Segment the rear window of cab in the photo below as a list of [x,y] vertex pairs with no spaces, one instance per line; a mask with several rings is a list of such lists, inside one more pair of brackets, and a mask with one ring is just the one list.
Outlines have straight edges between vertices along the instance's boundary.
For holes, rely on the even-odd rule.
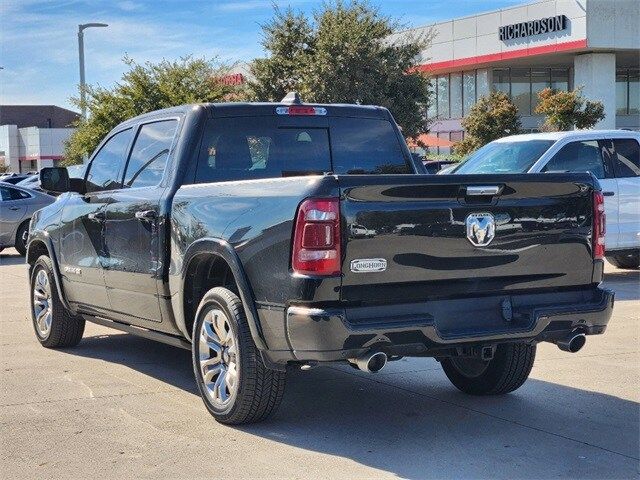
[[389,121],[381,119],[330,117],[328,126],[305,126],[303,120],[299,126],[288,122],[281,122],[279,118],[275,117],[228,117],[209,120],[204,134],[196,168],[195,183],[282,177],[302,175],[319,175],[329,172],[340,174],[412,174],[413,170],[406,160],[394,127]]

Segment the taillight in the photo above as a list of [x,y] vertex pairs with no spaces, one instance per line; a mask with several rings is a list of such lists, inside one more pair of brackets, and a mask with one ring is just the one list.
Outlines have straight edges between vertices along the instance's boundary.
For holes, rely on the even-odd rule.
[[606,214],[605,216],[604,201],[604,197],[602,193],[603,192],[595,191],[593,197],[593,237],[592,241],[593,255],[594,259],[600,259],[604,258],[605,252]]
[[292,259],[292,267],[294,272],[309,275],[335,275],[340,273],[341,258],[339,200],[335,198],[327,199],[308,199],[303,201],[298,208],[293,238]]
[[298,106],[280,107],[276,107],[276,113],[279,115],[303,116],[324,115],[328,114],[326,108],[322,107],[315,107],[311,106],[297,105]]

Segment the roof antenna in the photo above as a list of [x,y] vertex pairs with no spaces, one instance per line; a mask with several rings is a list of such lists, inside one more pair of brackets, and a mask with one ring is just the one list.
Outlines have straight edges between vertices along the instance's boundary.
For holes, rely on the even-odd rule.
[[281,101],[281,103],[290,104],[301,104],[303,103],[298,92],[293,91],[288,93],[287,94]]

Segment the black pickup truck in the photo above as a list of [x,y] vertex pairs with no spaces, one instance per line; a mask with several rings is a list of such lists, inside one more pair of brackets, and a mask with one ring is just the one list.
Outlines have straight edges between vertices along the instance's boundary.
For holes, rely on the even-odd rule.
[[403,356],[436,357],[455,387],[472,394],[505,394],[521,386],[530,373],[538,341],[554,342],[565,351],[579,351],[588,335],[603,333],[612,313],[614,293],[600,287],[603,274],[604,232],[603,199],[596,179],[589,174],[558,174],[423,176],[423,166],[414,162],[390,113],[385,108],[349,105],[313,105],[294,102],[271,104],[218,104],[190,105],[149,113],[127,121],[115,128],[92,155],[84,179],[70,179],[64,168],[42,169],[42,188],[63,193],[55,203],[37,212],[31,221],[28,246],[32,319],[38,340],[46,347],[71,347],[81,340],[86,320],[191,350],[197,384],[207,408],[219,422],[234,424],[259,421],[272,413],[282,398],[287,367],[307,369],[329,362],[345,362],[370,373]]

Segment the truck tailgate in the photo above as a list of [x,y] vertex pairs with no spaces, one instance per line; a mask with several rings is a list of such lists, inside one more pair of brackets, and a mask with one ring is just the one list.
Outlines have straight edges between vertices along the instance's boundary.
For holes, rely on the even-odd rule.
[[593,264],[591,240],[594,179],[588,174],[527,174],[523,175],[472,175],[440,176],[414,175],[360,176],[356,175],[338,176],[341,195],[340,208],[344,223],[344,255],[341,300],[366,304],[408,302],[433,298],[475,296],[499,292],[584,286],[592,282]]

